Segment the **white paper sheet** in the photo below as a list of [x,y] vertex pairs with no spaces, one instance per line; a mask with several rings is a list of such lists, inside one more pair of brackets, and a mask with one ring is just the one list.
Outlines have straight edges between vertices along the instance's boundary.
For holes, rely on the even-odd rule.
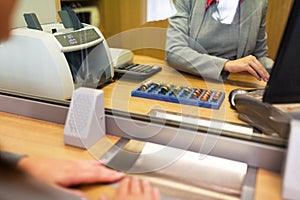
[[163,20],[167,18],[168,18],[176,13],[176,10],[173,4],[172,0],[147,0],[147,22],[154,21]]

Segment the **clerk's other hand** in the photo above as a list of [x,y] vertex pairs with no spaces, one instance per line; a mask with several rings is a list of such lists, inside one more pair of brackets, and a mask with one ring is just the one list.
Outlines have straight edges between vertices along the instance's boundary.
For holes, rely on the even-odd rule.
[[255,56],[251,55],[235,60],[230,60],[227,62],[226,63],[224,67],[224,71],[227,71],[231,73],[246,72],[250,73],[252,75],[257,79],[261,81],[261,80],[267,82],[270,76],[263,65],[259,62]]
[[23,157],[18,163],[18,167],[37,179],[69,192],[82,196],[84,196],[82,192],[76,190],[65,188],[67,187],[81,184],[102,183],[106,183],[118,181],[123,178],[124,178],[125,174],[108,168],[98,161],[94,160],[68,160],[50,159],[46,159],[27,157]]

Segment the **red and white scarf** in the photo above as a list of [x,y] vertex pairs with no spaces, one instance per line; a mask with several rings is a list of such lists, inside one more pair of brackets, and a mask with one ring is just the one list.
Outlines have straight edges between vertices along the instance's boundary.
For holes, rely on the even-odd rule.
[[213,12],[212,17],[222,23],[227,24],[231,24],[233,20],[237,10],[239,3],[243,0],[207,0],[206,7],[207,10],[211,4],[215,2],[218,3],[217,8],[217,10]]
[[211,4],[215,2],[219,2],[219,0],[207,0],[206,7],[207,10],[208,8]]
[[[207,10],[208,8],[211,4],[215,2],[217,3],[221,0],[207,0],[206,7]],[[239,0],[240,4],[242,1],[243,0]]]

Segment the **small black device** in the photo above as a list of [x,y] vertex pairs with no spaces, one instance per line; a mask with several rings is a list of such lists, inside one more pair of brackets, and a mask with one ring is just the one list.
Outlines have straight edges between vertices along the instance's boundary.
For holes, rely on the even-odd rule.
[[115,76],[115,77],[120,78],[132,79],[137,80],[142,80],[146,79],[162,70],[162,67],[153,65],[139,64],[132,63],[117,67],[114,68]]
[[239,113],[238,118],[246,122],[257,129],[268,135],[274,136],[278,136],[286,139],[290,130],[290,118],[289,114],[276,107],[271,104],[262,102],[261,97],[263,96],[258,92],[264,91],[259,89],[257,94],[255,91],[254,93],[250,92],[243,94],[237,94],[235,98],[235,104],[236,109]]
[[162,67],[157,65],[145,64],[138,64],[133,62],[133,59],[134,55],[132,51],[127,49],[115,48],[110,48],[109,47],[112,58],[114,69],[114,78],[121,79],[119,78],[136,81],[140,81],[146,79],[162,70]]
[[235,99],[236,95],[240,94],[244,94],[248,93],[248,91],[243,89],[235,89],[231,91],[228,97],[229,103],[230,101],[231,108],[236,110],[235,101]]

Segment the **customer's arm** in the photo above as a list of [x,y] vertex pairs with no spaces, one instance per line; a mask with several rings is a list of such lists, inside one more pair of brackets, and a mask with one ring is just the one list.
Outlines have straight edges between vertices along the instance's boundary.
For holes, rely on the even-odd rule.
[[[8,152],[0,152],[0,199],[85,199],[84,193],[78,190],[68,188],[69,186],[92,183],[106,183],[118,181],[126,176],[125,174],[105,167],[103,164],[95,160],[69,160],[47,159],[33,158],[29,156],[25,156]],[[157,188],[152,187],[146,180],[138,180],[136,176],[132,178],[127,178],[122,180],[116,192],[115,200],[132,200],[139,199],[160,200],[160,193]],[[104,200],[109,198],[103,197]]]
[[17,166],[29,174],[37,179],[52,185],[54,185],[62,189],[67,190],[76,194],[81,193],[72,189],[65,189],[71,186],[82,184],[100,183],[104,183],[115,182],[125,177],[125,174],[108,168],[98,161],[94,160],[76,160],[54,159],[33,158],[28,156],[20,159]]
[[47,183],[64,190],[71,192],[75,194],[81,194],[81,192],[79,191],[68,189],[69,186],[77,185],[81,184],[98,183],[106,183],[118,181],[126,176],[125,174],[108,168],[98,161],[94,160],[76,160],[54,159],[33,158],[33,157],[17,154],[9,152],[1,152],[1,158],[4,162],[25,172],[35,178],[43,182]]
[[26,157],[26,155],[13,153],[11,152],[4,151],[0,151],[0,159],[3,160],[3,161],[11,166],[12,166],[16,167],[18,162],[19,162],[20,159]]

